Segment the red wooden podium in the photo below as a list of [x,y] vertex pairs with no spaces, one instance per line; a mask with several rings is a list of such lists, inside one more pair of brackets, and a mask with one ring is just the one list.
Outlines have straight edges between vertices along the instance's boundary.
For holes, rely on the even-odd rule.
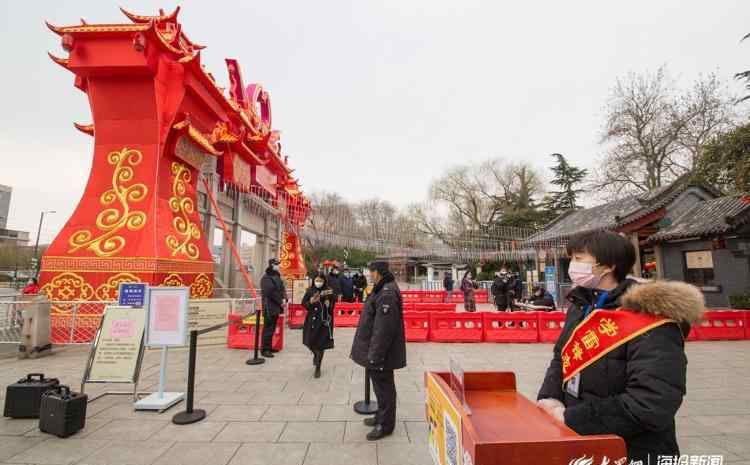
[[469,415],[451,386],[451,374],[446,372],[425,372],[427,399],[426,413],[429,426],[429,449],[437,465],[622,465],[626,463],[626,448],[623,440],[616,435],[581,436],[548,414],[534,403],[516,391],[515,375],[511,372],[468,372],[464,374],[464,389],[465,401],[471,412]]

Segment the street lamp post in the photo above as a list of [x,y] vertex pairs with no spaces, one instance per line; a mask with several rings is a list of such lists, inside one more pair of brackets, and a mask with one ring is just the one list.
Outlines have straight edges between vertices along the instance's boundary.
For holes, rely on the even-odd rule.
[[34,258],[36,263],[35,266],[35,272],[34,274],[35,278],[38,278],[40,269],[38,253],[39,240],[42,226],[45,214],[50,214],[57,213],[54,211],[42,211],[40,217],[34,250]]

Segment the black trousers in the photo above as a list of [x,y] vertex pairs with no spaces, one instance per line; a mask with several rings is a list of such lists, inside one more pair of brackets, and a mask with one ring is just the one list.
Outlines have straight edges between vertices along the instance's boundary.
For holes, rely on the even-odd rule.
[[396,410],[397,396],[393,370],[369,370],[374,392],[377,399],[378,409],[376,416],[377,422],[382,425],[386,433],[390,433],[394,430],[396,421]]
[[263,351],[272,350],[272,340],[275,329],[277,325],[277,321],[279,316],[278,314],[270,314],[264,310],[264,321],[262,337],[262,343],[261,347]]
[[321,349],[314,349],[316,350],[312,350],[313,354],[313,365],[317,367],[321,365],[324,354],[325,351]]

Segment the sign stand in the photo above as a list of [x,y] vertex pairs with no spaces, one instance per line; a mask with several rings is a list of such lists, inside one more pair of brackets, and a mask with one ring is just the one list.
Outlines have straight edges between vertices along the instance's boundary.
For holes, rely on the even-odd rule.
[[[89,403],[107,395],[132,395],[135,402],[138,397],[138,384],[144,350],[143,337],[143,320],[142,308],[134,309],[130,307],[107,306],[102,316],[94,339],[81,382],[81,393],[84,393],[86,384],[97,383],[118,383],[133,384],[133,391],[109,391],[90,397]],[[113,338],[130,342],[129,348],[123,351],[112,346]],[[111,360],[123,360],[122,353],[130,356],[130,362],[126,361],[121,365],[113,364]],[[112,353],[117,350],[119,354]],[[138,353],[133,355],[131,351]],[[123,327],[122,321],[126,322]],[[114,328],[119,324],[119,328]]]
[[178,392],[164,392],[166,381],[166,373],[168,346],[162,346],[158,392],[149,395],[134,403],[135,410],[156,410],[161,413],[184,399],[184,393]]
[[146,332],[146,345],[153,347],[162,347],[158,392],[153,393],[137,401],[134,405],[135,410],[153,410],[163,412],[184,399],[186,394],[179,392],[165,392],[168,346],[184,346],[186,342],[189,289],[185,287],[151,287],[148,294],[148,314]]

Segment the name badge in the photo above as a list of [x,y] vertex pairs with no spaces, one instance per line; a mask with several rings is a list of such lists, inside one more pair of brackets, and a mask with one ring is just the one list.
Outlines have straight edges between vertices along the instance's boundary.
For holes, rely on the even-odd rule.
[[581,373],[579,372],[572,378],[566,383],[566,391],[575,398],[579,398],[579,389],[580,385]]

